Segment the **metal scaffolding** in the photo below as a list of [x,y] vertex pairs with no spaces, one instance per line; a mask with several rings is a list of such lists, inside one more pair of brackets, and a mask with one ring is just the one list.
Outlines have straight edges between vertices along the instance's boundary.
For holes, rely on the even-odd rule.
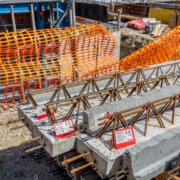
[[[75,0],[65,0],[67,1],[62,0],[58,1],[52,0],[6,0],[8,1],[2,0],[4,1],[0,1],[0,14],[2,18],[2,15],[11,14],[11,17],[13,30],[15,33],[18,25],[16,21],[16,16],[15,18],[16,13],[28,13],[30,14],[31,22],[31,26],[33,30],[38,29],[51,28],[56,27],[72,27],[76,25],[75,18]],[[1,25],[4,25],[4,29],[8,27],[4,23]]]

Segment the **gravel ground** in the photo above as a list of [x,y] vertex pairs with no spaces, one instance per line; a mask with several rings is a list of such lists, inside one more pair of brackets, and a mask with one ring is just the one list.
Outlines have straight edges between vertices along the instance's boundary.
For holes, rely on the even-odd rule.
[[14,106],[8,109],[6,108],[8,107],[0,108],[0,180],[15,180],[19,179],[28,180],[39,180],[44,179],[51,180],[64,180],[68,179],[63,169],[59,168],[54,160],[42,149],[37,150],[30,153],[23,152],[28,148],[38,146],[34,143],[23,145],[19,145],[24,141],[32,138],[29,130],[25,127],[17,129],[11,130],[11,128],[18,126],[23,125],[22,122],[17,123],[8,125],[6,123],[9,121],[17,120],[18,118],[17,112],[17,108],[18,107]]

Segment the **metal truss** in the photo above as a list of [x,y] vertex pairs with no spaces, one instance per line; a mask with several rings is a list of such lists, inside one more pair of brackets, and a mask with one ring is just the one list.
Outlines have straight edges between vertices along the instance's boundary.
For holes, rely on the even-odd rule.
[[[113,124],[113,129],[112,134],[111,145],[110,149],[113,149],[114,143],[114,134],[116,129],[119,129],[120,126],[119,121],[122,123],[123,127],[127,127],[134,126],[135,124],[142,116],[144,113],[146,116],[144,132],[144,136],[146,136],[147,132],[147,126],[151,116],[155,116],[161,128],[165,128],[165,126],[161,117],[166,110],[171,107],[172,112],[172,116],[171,123],[174,124],[175,112],[175,110],[177,99],[180,103],[180,94],[175,94],[175,95],[165,98],[156,100],[156,101],[151,102],[129,109],[106,116],[99,119],[99,121],[105,120],[105,119],[109,118],[109,120],[104,122],[101,122],[97,125],[101,126],[105,125],[104,126],[101,131],[97,134],[96,138],[100,138],[112,124]],[[129,118],[128,117],[131,118],[127,120],[130,122],[127,126],[125,118]],[[152,111],[152,113],[149,112]]]
[[[174,62],[170,63],[153,67],[145,68],[139,68],[135,70],[117,73],[92,79],[83,80],[83,81],[66,84],[62,84],[56,87],[52,87],[34,91],[28,93],[28,97],[32,103],[35,108],[39,104],[34,100],[33,95],[55,91],[49,101],[46,105],[47,109],[46,110],[51,123],[55,122],[57,121],[51,112],[52,107],[63,107],[68,106],[70,108],[66,115],[61,119],[68,119],[76,110],[76,122],[77,124],[81,103],[83,107],[83,111],[93,107],[92,100],[99,99],[99,107],[108,102],[119,100],[125,97],[129,97],[135,94],[138,94],[142,92],[146,92],[156,88],[157,87],[169,86],[177,82],[180,77],[180,65],[179,67],[180,62]],[[73,96],[69,93],[69,88],[74,88],[78,86],[82,86],[81,87],[78,92]],[[103,89],[99,84],[99,82],[105,82]]]

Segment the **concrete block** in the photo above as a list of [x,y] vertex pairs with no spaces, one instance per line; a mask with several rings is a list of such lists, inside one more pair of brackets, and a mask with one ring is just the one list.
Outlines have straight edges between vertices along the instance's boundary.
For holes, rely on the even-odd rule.
[[120,59],[120,43],[121,35],[121,31],[117,31],[112,33],[114,36],[116,40],[117,44],[117,46],[115,50],[115,56],[119,61]]
[[78,133],[74,136],[62,139],[57,139],[54,132],[54,127],[52,126],[50,126],[48,119],[43,120],[37,120],[36,115],[36,113],[32,106],[25,106],[23,107],[18,109],[19,113],[19,117],[23,117],[25,118],[24,123],[29,129],[32,133],[32,136],[35,137],[41,136],[41,140],[37,141],[40,143],[38,144],[44,145],[44,149],[49,153],[51,157],[55,157],[62,154],[72,150],[76,148],[76,139],[79,135],[79,133]]
[[111,151],[107,149],[101,141],[94,138],[86,134],[85,134],[83,135],[77,139],[77,151],[82,154],[82,153],[89,152],[89,150],[92,154],[93,155],[88,158],[89,161],[95,161],[96,163],[98,172],[100,173],[102,177],[106,177],[107,176],[111,173],[114,173],[118,171],[118,169],[122,163],[122,155],[125,150],[118,154],[118,153],[111,152]]
[[180,111],[180,107],[177,106],[175,116],[175,123],[173,126],[169,121],[171,118],[171,112],[167,112],[163,115],[162,119],[164,123],[166,128],[160,128],[156,119],[151,116],[147,129],[147,136],[143,136],[144,122],[145,124],[144,118],[136,124],[134,128],[134,133],[136,141],[136,145],[126,147],[118,150],[114,149],[111,152],[109,149],[111,139],[112,131],[107,132],[103,135],[101,139],[96,139],[95,136],[91,136],[85,133],[77,138],[77,149],[79,153],[84,153],[88,151],[92,152],[92,159],[89,159],[89,161],[94,160],[97,164],[97,169],[100,174],[105,177],[110,174],[116,174],[119,169],[128,169],[131,179],[147,180],[151,179],[160,173],[164,171],[169,162],[175,159],[178,155],[180,151],[180,120],[179,115]]
[[157,135],[150,139],[145,142],[137,144],[137,145],[129,149],[124,153],[123,158],[123,162],[124,168],[128,168],[128,170],[130,174],[131,179],[142,180],[148,180],[156,176],[165,170],[168,163],[169,163],[176,157],[177,157],[180,151],[180,126],[177,127],[172,129],[162,134]]

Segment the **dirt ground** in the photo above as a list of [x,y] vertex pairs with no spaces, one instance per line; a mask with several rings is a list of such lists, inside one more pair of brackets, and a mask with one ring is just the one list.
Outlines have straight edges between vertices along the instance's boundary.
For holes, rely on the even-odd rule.
[[131,29],[132,28],[124,27],[121,31],[121,59],[125,58],[125,57],[141,48],[142,47],[154,40],[155,39],[147,34],[144,34],[144,30],[140,31]]
[[24,123],[20,122],[13,124],[7,125],[6,123],[9,121],[13,121],[18,119],[17,107],[13,106],[7,110],[0,108],[0,180],[14,180],[18,179],[27,180],[42,180],[40,179],[47,180],[64,180],[68,179],[66,174],[64,170],[57,166],[56,162],[42,149],[37,150],[30,153],[25,153],[24,151],[29,148],[37,146],[38,144],[34,143],[23,145],[19,145],[24,141],[32,138],[30,131],[25,127],[20,128],[12,130],[12,128],[23,125]]

